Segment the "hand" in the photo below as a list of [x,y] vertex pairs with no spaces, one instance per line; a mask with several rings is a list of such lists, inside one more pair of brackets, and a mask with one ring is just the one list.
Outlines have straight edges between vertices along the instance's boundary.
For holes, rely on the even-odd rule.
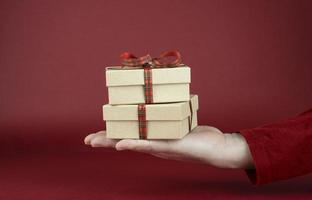
[[124,150],[131,150],[139,152],[146,153],[162,158],[167,159],[198,162],[208,164],[216,167],[223,168],[246,169],[253,168],[253,161],[247,144],[243,136],[237,133],[229,134],[224,134],[219,130],[213,127],[205,126],[199,126],[190,133],[181,139],[175,140],[147,140],[129,139],[115,140],[106,138],[106,132],[104,131],[88,135],[85,139],[85,144],[90,145],[93,147],[112,147],[119,151]]

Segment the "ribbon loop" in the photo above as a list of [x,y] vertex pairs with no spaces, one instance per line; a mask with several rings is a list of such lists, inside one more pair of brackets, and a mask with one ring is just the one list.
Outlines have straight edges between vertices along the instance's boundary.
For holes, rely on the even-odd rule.
[[142,67],[147,64],[151,64],[152,61],[152,57],[149,55],[143,56],[138,58],[132,54],[128,52],[124,52],[126,53],[121,54],[122,62],[123,66],[134,67]]
[[[174,67],[180,65],[182,63],[181,54],[177,51],[166,51],[161,54],[159,58],[156,58],[154,59],[155,67]],[[174,58],[174,60],[170,60],[170,58]]]

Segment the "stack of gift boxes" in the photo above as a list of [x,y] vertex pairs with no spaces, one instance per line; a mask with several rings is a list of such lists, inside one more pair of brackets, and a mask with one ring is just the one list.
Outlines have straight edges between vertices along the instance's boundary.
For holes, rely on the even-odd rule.
[[156,59],[137,58],[130,54],[126,55],[131,58],[123,58],[130,62],[124,62],[124,66],[110,67],[106,67],[106,85],[108,89],[109,104],[103,105],[103,117],[106,122],[106,126],[107,138],[120,139],[128,138],[135,139],[178,139],[183,137],[197,126],[198,95],[190,95],[191,69],[180,62],[181,58],[179,52],[166,52],[160,57],[173,56],[180,56],[173,62],[168,63],[164,62],[156,62]]

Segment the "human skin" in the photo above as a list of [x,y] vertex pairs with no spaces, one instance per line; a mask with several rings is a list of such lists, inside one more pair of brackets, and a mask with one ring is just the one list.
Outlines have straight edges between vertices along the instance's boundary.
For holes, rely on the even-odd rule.
[[106,138],[106,131],[100,131],[89,135],[85,137],[84,141],[86,145],[90,145],[93,147],[99,147],[114,148],[119,151],[126,150],[130,150],[150,154],[165,159],[169,159],[183,161],[188,161],[208,164],[212,166],[220,168],[239,169],[250,169],[254,168],[253,161],[247,142],[239,133],[222,133],[219,129],[208,126],[199,126],[190,133],[181,139],[175,140],[149,140],[127,139],[118,140]]

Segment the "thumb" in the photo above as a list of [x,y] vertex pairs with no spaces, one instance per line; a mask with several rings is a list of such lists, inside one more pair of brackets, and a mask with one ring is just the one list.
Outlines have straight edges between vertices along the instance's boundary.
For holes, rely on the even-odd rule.
[[165,152],[169,152],[172,150],[172,146],[169,141],[163,140],[139,140],[127,139],[123,139],[117,143],[115,147],[117,151],[124,150],[129,150],[141,152],[146,153],[154,153]]

